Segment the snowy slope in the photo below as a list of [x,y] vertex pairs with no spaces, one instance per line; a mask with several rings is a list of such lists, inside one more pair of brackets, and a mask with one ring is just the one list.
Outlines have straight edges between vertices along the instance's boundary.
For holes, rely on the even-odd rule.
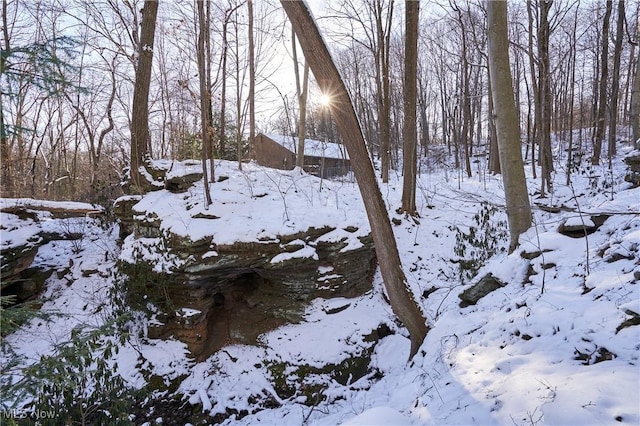
[[[490,226],[504,220],[504,214],[493,212],[483,226],[473,217],[483,209],[482,201],[504,206],[500,178],[484,175],[463,181],[446,169],[419,176],[418,205],[420,216],[416,221],[394,213],[400,204],[401,176],[380,187],[395,223],[394,229],[408,282],[432,329],[417,356],[408,363],[409,343],[404,329],[396,323],[386,300],[379,272],[374,279],[374,290],[356,299],[313,300],[302,323],[287,325],[261,336],[261,346],[228,346],[200,364],[188,359],[183,343],[134,337],[116,357],[119,372],[135,387],[145,386],[149,369],[169,382],[176,379],[185,404],[226,424],[416,424],[640,424],[640,327],[617,328],[634,313],[640,313],[640,189],[630,189],[622,182],[623,167],[616,162],[613,186],[586,174],[574,174],[572,187],[563,187],[564,174],[554,175],[555,192],[551,198],[532,200],[545,205],[564,206],[557,214],[534,208],[534,225],[521,239],[521,247],[510,256],[499,250],[471,280],[461,277],[456,249],[456,235],[474,226],[498,237],[502,230]],[[357,186],[348,182],[322,182],[297,170],[286,172],[251,166],[244,172],[235,171],[233,163],[219,162],[216,172],[230,179],[212,186],[214,205],[210,209],[225,225],[215,227],[216,238],[231,241],[244,235],[302,228],[323,219],[329,226],[368,228]],[[75,256],[68,285],[54,275],[49,282],[44,309],[70,310],[72,319],[32,322],[6,339],[32,362],[73,325],[85,321],[99,321],[100,316],[83,317],[83,312],[92,312],[90,292],[105,298],[99,290],[114,285],[106,273],[82,274],[83,269],[112,269],[116,250],[114,232],[86,241],[82,255]],[[191,220],[179,202],[168,202],[157,193],[142,200],[174,228],[195,240],[212,229]],[[460,308],[458,294],[489,272],[507,284],[471,306]],[[321,368],[367,354],[372,356],[368,372],[360,378],[339,380]],[[586,238],[571,238],[557,233],[561,223],[592,220],[590,214],[609,213],[609,217],[597,231]],[[41,254],[42,259],[69,258],[69,247],[50,246]],[[383,323],[393,332],[374,344],[366,337]],[[189,194],[190,209],[201,209],[202,189],[197,185]],[[529,190],[532,195],[539,182],[529,181]]]

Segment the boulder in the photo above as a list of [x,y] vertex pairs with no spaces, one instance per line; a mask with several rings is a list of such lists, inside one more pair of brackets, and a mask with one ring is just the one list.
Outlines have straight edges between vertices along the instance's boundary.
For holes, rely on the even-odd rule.
[[476,304],[481,298],[496,290],[505,286],[506,284],[502,282],[490,273],[488,273],[475,284],[464,291],[458,296],[461,300],[460,307],[465,307]]
[[591,234],[597,230],[610,216],[608,215],[578,215],[565,220],[559,227],[558,232],[566,236],[573,238],[581,238]]
[[636,186],[640,186],[640,151],[635,151],[624,158],[624,162],[628,165],[628,170],[625,176],[624,180],[631,183],[634,187]]
[[75,217],[83,217],[100,215],[104,213],[104,209],[100,206],[78,202],[62,202],[23,198],[19,199],[0,199],[0,212],[16,215],[20,220],[29,220],[39,222],[41,214],[46,214],[47,217],[53,219],[63,219]]
[[[202,166],[200,161],[156,161],[151,162],[153,180],[162,182],[166,189],[139,196],[124,196],[115,202],[114,211],[120,222],[123,249],[121,256],[123,268],[130,278],[129,293],[132,300],[139,298],[143,308],[150,300],[159,310],[154,312],[148,335],[160,338],[173,336],[185,342],[196,357],[202,359],[228,343],[257,343],[261,334],[284,323],[300,321],[306,305],[312,298],[353,297],[370,289],[375,266],[375,253],[372,236],[359,217],[348,223],[336,216],[332,206],[318,206],[315,214],[300,220],[289,220],[286,202],[283,209],[289,223],[284,228],[274,213],[273,194],[284,197],[281,179],[292,179],[293,188],[301,177],[295,172],[290,176],[283,175],[260,184],[262,193],[254,194],[253,182],[268,170],[236,172],[236,164],[221,164],[224,173],[212,189],[217,195],[213,208],[204,207],[189,188],[202,187]],[[297,198],[298,189],[290,197]],[[261,209],[271,209],[263,215]],[[329,215],[325,221],[323,211]]]
[[196,182],[201,180],[203,176],[202,170],[198,172],[193,172],[182,175],[177,175],[171,176],[165,179],[165,188],[169,191],[175,193],[180,193],[185,192]]

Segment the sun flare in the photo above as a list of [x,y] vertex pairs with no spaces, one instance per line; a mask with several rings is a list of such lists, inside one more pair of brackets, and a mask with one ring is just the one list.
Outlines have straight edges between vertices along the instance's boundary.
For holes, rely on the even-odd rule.
[[326,94],[322,94],[319,100],[321,105],[325,107],[330,105],[331,101],[331,100],[330,96]]

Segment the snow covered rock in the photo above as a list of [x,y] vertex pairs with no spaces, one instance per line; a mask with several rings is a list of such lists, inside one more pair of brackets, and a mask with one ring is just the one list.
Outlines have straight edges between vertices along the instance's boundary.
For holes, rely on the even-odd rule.
[[[355,297],[370,289],[372,276],[375,269],[375,250],[370,236],[360,239],[362,245],[343,251],[348,244],[342,239],[331,242],[322,237],[337,230],[327,227],[289,235],[278,236],[277,240],[258,242],[240,242],[217,245],[209,240],[190,243],[188,239],[172,237],[167,245],[152,244],[146,249],[160,251],[175,257],[188,260],[173,269],[170,274],[148,271],[141,276],[154,283],[163,282],[160,286],[149,285],[146,292],[163,291],[172,306],[172,311],[163,310],[163,314],[158,315],[159,325],[149,330],[150,337],[163,338],[173,336],[185,342],[196,357],[203,358],[230,343],[255,343],[258,336],[268,330],[284,324],[298,322],[306,304],[315,297]],[[188,316],[177,314],[186,308],[196,314]],[[148,265],[149,269],[153,264],[141,262],[137,266]]]
[[567,218],[559,227],[558,232],[564,235],[574,238],[581,238],[587,235],[589,235],[596,231],[610,216],[602,214],[604,215],[578,215]]
[[640,186],[640,150],[636,150],[632,151],[625,156],[624,161],[628,167],[628,172],[625,177],[625,181],[632,183],[635,186]]
[[[296,171],[278,171],[249,164],[239,172],[236,163],[223,162],[216,166],[217,173],[227,178],[211,185],[213,204],[205,207],[202,196],[203,181],[193,181],[187,192],[179,193],[169,187],[139,196],[125,196],[116,201],[114,210],[120,221],[123,244],[121,259],[132,268],[130,275],[137,275],[139,292],[163,303],[156,317],[158,326],[148,330],[151,337],[164,338],[173,336],[186,343],[197,358],[204,358],[229,343],[254,344],[259,335],[280,325],[298,322],[306,304],[314,298],[351,297],[360,295],[370,289],[375,267],[375,248],[364,215],[349,214],[354,205],[361,209],[360,199],[344,201],[340,207],[334,204],[335,194],[328,192],[332,184]],[[202,167],[194,162],[160,163],[153,168],[166,170],[162,178],[166,183],[176,179],[195,180]],[[309,204],[309,210],[297,209],[295,216],[289,214],[288,203]],[[200,312],[188,317],[175,314],[184,308]]]
[[2,280],[1,286],[3,295],[15,295],[18,302],[26,300],[36,295],[43,289],[45,279],[53,272],[31,267],[40,247],[54,240],[78,240],[83,238],[81,229],[73,219],[101,213],[102,209],[90,204],[73,202],[58,202],[28,199],[0,198],[1,235],[0,248],[0,260]]
[[505,286],[506,284],[502,282],[490,273],[483,277],[475,284],[464,291],[458,296],[461,300],[460,307],[465,307],[476,304],[481,298],[494,291]]

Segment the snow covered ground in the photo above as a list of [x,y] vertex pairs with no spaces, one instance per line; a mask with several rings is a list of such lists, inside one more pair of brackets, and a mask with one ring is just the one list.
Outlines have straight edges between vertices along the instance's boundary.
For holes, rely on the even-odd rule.
[[[604,167],[572,175],[573,184],[567,188],[562,170],[554,174],[554,193],[541,200],[534,193],[540,182],[529,179],[529,190],[534,207],[534,225],[521,239],[521,246],[510,256],[503,250],[507,245],[501,180],[483,173],[465,180],[452,170],[439,169],[419,176],[417,205],[421,216],[415,220],[397,214],[402,190],[402,176],[396,175],[380,187],[392,218],[405,273],[431,329],[419,353],[408,363],[409,343],[405,330],[397,323],[385,298],[380,273],[375,274],[373,291],[353,299],[313,300],[301,323],[286,325],[262,336],[260,346],[229,346],[199,364],[189,358],[184,344],[174,340],[158,341],[144,337],[144,323],[111,361],[131,386],[144,387],[151,373],[177,385],[187,412],[198,411],[226,424],[412,425],[475,424],[559,425],[640,424],[640,327],[619,327],[640,310],[640,188],[631,189],[623,180],[624,166],[616,160],[612,174]],[[349,181],[322,181],[297,171],[285,172],[249,165],[240,173],[233,162],[219,162],[215,172],[230,179],[212,185],[214,224],[216,238],[227,241],[242,237],[249,229],[271,233],[304,229],[320,220],[338,228],[351,224],[366,230],[367,225],[357,185]],[[89,219],[80,250],[69,242],[53,242],[41,248],[36,262],[66,271],[49,278],[42,309],[65,313],[47,320],[35,319],[4,339],[16,352],[3,354],[2,366],[12,357],[23,355],[22,366],[36,361],[80,324],[99,325],[110,313],[109,290],[118,279],[112,272],[119,253],[116,229],[105,230]],[[203,205],[202,187],[198,184],[189,192],[189,215],[172,202],[173,210],[166,208],[160,191],[142,201],[164,206],[154,210],[195,241],[204,229],[188,218]],[[467,244],[464,254],[459,250],[472,225],[477,237],[496,248],[474,279],[466,277],[459,261],[475,249],[474,257],[482,258],[482,249]],[[506,285],[472,305],[461,308],[459,294],[490,272]],[[338,379],[322,368],[367,355],[372,359],[363,377]],[[588,223],[602,213],[609,218],[589,237],[571,238],[557,232],[563,223]],[[391,331],[376,344],[366,337],[382,323]],[[3,395],[3,403],[15,401],[18,395]],[[19,368],[5,371],[2,376],[19,375]],[[563,207],[554,214],[539,206]],[[3,213],[2,227],[15,219]],[[156,390],[157,398],[168,396]]]

